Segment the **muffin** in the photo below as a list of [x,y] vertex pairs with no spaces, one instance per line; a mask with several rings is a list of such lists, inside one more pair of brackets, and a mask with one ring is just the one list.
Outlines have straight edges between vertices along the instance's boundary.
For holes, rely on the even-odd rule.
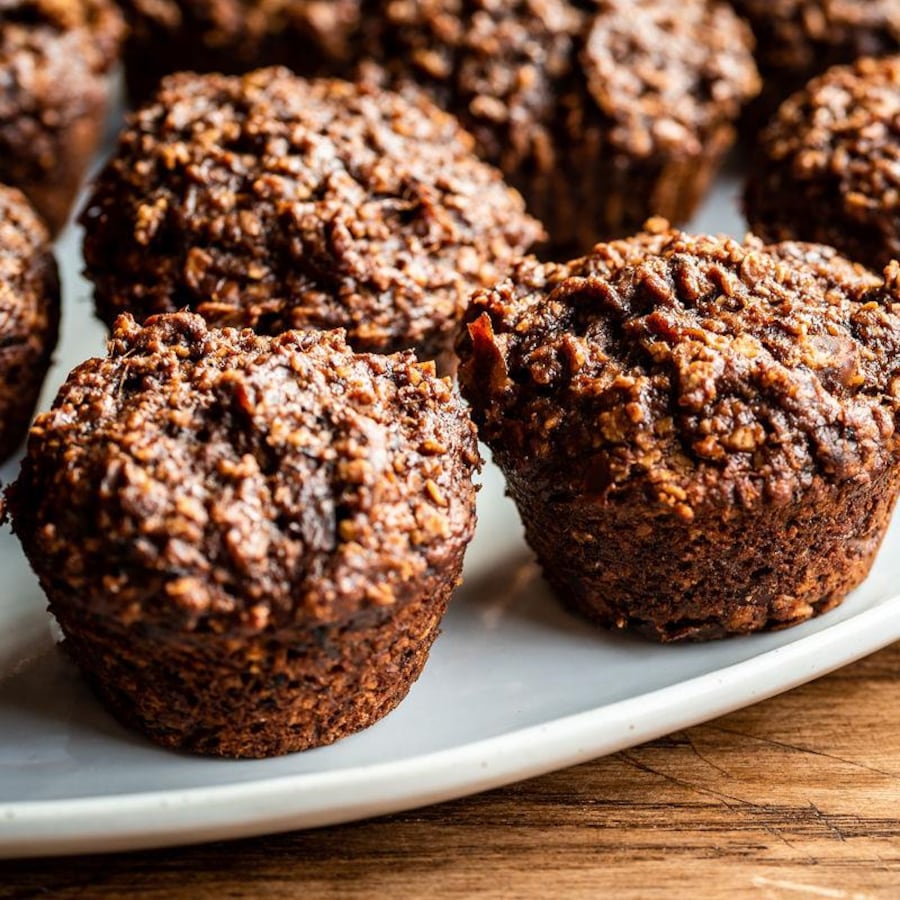
[[83,175],[101,139],[111,88],[110,72],[117,60],[122,27],[120,15],[109,0],[6,0],[0,4],[0,181],[21,188],[29,197],[54,234],[65,224]]
[[241,76],[179,74],[166,79],[154,101],[130,117],[113,157],[97,179],[83,215],[86,274],[94,283],[97,312],[109,326],[122,311],[139,318],[189,307],[217,326],[249,327],[271,335],[291,328],[344,329],[356,350],[388,353],[413,347],[424,359],[447,358],[469,293],[500,278],[516,258],[543,234],[540,225],[526,214],[521,197],[505,185],[499,173],[473,156],[471,139],[452,118],[421,97],[412,101],[379,89],[332,80],[305,81],[283,69],[268,69]]
[[414,3],[385,1],[371,5],[377,12],[365,18],[363,46],[373,63],[363,65],[363,77],[400,88],[420,87],[461,118],[463,125],[475,135],[480,154],[500,167],[550,233],[553,252],[588,249],[598,238],[624,235],[638,229],[648,215],[659,214],[678,221],[690,218],[735,136],[733,127],[743,104],[759,90],[750,30],[725,3],[690,0],[673,5],[665,0],[606,0],[597,4],[557,0],[498,2],[494,0],[425,0]]
[[56,264],[49,247],[47,230],[24,196],[16,189],[0,186],[0,462],[4,461],[18,448],[25,436],[56,346],[59,325],[60,295]]
[[900,4],[895,0],[731,0],[734,7],[751,25],[757,41],[757,61],[764,80],[764,87],[759,99],[748,111],[747,131],[758,131],[788,95],[804,86],[807,81],[834,65],[851,63],[862,56],[881,56],[900,51]]
[[745,209],[753,230],[769,240],[800,239],[832,245],[851,258],[877,270],[900,257],[900,56],[879,59],[863,59],[851,66],[833,68],[786,101],[760,138],[745,196]]
[[180,312],[153,318],[142,328],[126,315],[118,321],[106,359],[91,359],[72,371],[50,411],[37,418],[21,474],[7,495],[13,524],[65,636],[65,646],[112,713],[166,747],[230,757],[264,757],[325,745],[375,722],[401,701],[425,664],[475,525],[473,474],[479,464],[474,428],[449,380],[435,377],[433,364],[418,364],[411,355],[356,355],[339,332],[288,332],[273,338],[245,331],[208,329],[200,316]]
[[474,297],[460,346],[460,385],[524,520],[527,539],[564,604],[605,626],[634,629],[661,641],[711,638],[795,624],[836,606],[865,577],[881,542],[900,486],[900,265],[891,264],[882,280],[823,246],[687,236],[656,220],[634,239],[598,245],[590,256],[562,265],[523,262],[507,282]]
[[139,102],[146,100],[164,75],[183,70],[240,74],[262,66],[286,65],[305,75],[340,74],[341,65],[347,66],[359,22],[361,0],[118,0],[130,28],[125,48],[125,72],[131,98]]

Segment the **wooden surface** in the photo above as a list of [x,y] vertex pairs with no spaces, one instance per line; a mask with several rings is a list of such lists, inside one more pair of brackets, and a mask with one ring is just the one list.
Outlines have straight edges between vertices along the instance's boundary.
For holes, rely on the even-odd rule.
[[577,897],[658,898],[715,896],[765,898],[900,898],[900,644],[870,658],[790,693],[713,722],[604,759],[501,790],[423,810],[359,824],[235,843],[110,857],[0,863],[0,897],[150,897],[154,898],[321,897]]

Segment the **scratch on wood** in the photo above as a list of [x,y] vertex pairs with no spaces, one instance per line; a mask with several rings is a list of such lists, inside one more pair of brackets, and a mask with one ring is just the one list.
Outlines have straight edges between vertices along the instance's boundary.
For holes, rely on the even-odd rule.
[[760,735],[752,735],[736,729],[727,728],[717,725],[706,725],[711,730],[716,731],[775,746],[795,752],[809,754],[829,759],[876,774],[894,779],[898,779],[898,773],[885,770],[809,747],[802,747],[780,741]]
[[711,768],[717,771],[730,780],[733,780],[733,775],[727,770],[713,762],[701,753],[697,748],[689,732],[684,732],[683,735],[694,754],[704,763]]
[[775,827],[766,823],[761,823],[764,830],[770,835],[782,843],[795,855],[805,857],[807,863],[811,865],[818,865],[817,860],[805,851],[801,850],[792,843]]
[[841,828],[814,803],[810,802],[810,807],[818,820],[840,841],[846,841],[847,839]]
[[771,879],[764,876],[755,876],[752,880],[753,886],[764,888],[776,888],[782,891],[788,891],[810,895],[831,900],[870,900],[871,895],[857,892],[851,894],[845,890],[828,888],[783,880]]
[[653,768],[635,759],[630,753],[620,752],[617,756],[640,771],[660,777],[670,783],[701,795],[711,796],[730,809],[734,809],[733,803],[746,807],[755,807],[756,805],[739,797],[728,795],[718,791],[707,788],[703,788],[689,782],[674,777],[662,771]]

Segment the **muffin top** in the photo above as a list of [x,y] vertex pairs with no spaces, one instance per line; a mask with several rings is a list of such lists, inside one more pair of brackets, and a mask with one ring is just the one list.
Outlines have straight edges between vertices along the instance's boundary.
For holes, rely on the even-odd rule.
[[[66,61],[71,65],[83,66],[91,72],[107,73],[116,62],[122,31],[121,17],[113,3],[108,0],[0,0],[0,71],[16,64],[20,54],[32,54],[42,57],[68,56]],[[5,94],[0,91],[0,102]]]
[[[452,108],[476,137],[480,151],[492,161],[512,167],[518,159],[533,153],[549,152],[560,87],[571,79],[578,43],[586,25],[586,14],[568,0],[423,0],[419,2],[384,2],[371,4],[373,12],[365,18],[365,75],[400,87],[420,86],[444,108]],[[373,69],[371,62],[376,60],[382,69]]]
[[881,55],[900,49],[900,4],[895,0],[730,0],[738,12],[748,18],[758,39],[758,56],[765,70],[799,71],[804,73],[823,69],[832,63],[847,62],[864,55]]
[[372,609],[406,603],[435,569],[460,556],[474,529],[473,473],[479,464],[474,429],[448,379],[435,378],[432,364],[417,364],[411,355],[355,355],[340,332],[288,332],[272,339],[246,331],[208,329],[201,316],[180,313],[152,318],[143,329],[126,315],[117,324],[106,359],[90,359],[72,371],[50,411],[36,419],[21,477],[8,494],[15,528],[41,572],[52,572],[59,591],[87,614],[109,616],[121,624],[224,633],[343,622]]
[[735,117],[742,103],[759,91],[750,31],[727,4],[706,0],[686,0],[675,7],[665,0],[608,0],[596,3],[570,0],[474,0],[386,2],[368,25],[367,52],[384,67],[390,84],[419,83],[460,115],[464,125],[474,133],[485,156],[509,169],[529,154],[544,162],[555,144],[596,125],[605,130],[616,149],[638,156],[680,148],[686,136],[696,142],[696,130],[715,120]]
[[214,324],[252,327],[269,334],[296,327],[347,328],[349,342],[357,349],[385,352],[414,346],[430,357],[449,344],[469,292],[498,278],[514,258],[543,234],[538,223],[525,214],[522,198],[506,186],[498,172],[474,157],[471,138],[448,116],[422,97],[410,101],[390,92],[332,80],[305,81],[282,69],[267,69],[241,77],[182,74],[166,79],[154,101],[130,117],[114,156],[98,178],[83,216],[87,273],[94,282],[99,313],[110,324],[121,310],[140,317],[190,306]]
[[[149,31],[186,32],[192,42],[209,51],[220,52],[231,58],[232,65],[239,69],[242,63],[254,63],[266,42],[287,33],[297,32],[307,36],[316,43],[319,51],[337,57],[346,55],[348,43],[358,26],[361,0],[119,0],[136,39],[140,40]],[[160,47],[157,51],[164,53],[166,48]]]
[[[859,260],[877,268],[900,256],[900,56],[862,60],[849,67],[834,67],[787,100],[761,137],[755,169],[747,195],[748,215],[763,233],[777,238],[782,230],[803,237],[819,235]],[[819,211],[815,216],[808,216],[809,200],[801,200],[799,209],[791,201],[806,189]],[[795,186],[786,192],[786,183]]]
[[750,51],[753,43],[749,30],[724,3],[695,0],[675,4],[656,0],[604,0],[593,14],[581,60],[591,97],[611,124],[610,139],[615,147],[640,158],[657,152],[700,151],[700,139],[717,121],[736,119],[744,103],[758,92],[760,84]]
[[40,353],[51,322],[55,315],[50,308],[48,293],[59,294],[55,266],[49,247],[49,238],[46,228],[22,193],[16,189],[0,185],[0,369],[6,355],[19,352],[22,346],[31,344]]
[[562,493],[594,496],[599,503],[632,499],[690,520],[701,508],[736,509],[762,503],[787,504],[816,478],[832,482],[868,478],[892,462],[900,449],[895,432],[900,401],[900,266],[892,263],[883,281],[823,246],[789,243],[767,246],[750,237],[743,244],[723,237],[686,236],[658,220],[633,239],[598,245],[590,256],[565,265],[542,265],[526,259],[506,282],[475,297],[467,315],[468,330],[460,339],[460,382],[487,444],[515,479],[544,479]]

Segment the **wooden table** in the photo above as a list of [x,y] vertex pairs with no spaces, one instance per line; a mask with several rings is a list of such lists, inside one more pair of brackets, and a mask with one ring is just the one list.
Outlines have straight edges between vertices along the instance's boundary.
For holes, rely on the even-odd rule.
[[95,897],[212,898],[261,897],[575,897],[658,898],[710,896],[847,900],[872,897],[900,898],[900,643],[815,683],[713,722],[604,759],[501,790],[423,810],[347,826],[218,845],[108,857],[0,863],[0,897]]

